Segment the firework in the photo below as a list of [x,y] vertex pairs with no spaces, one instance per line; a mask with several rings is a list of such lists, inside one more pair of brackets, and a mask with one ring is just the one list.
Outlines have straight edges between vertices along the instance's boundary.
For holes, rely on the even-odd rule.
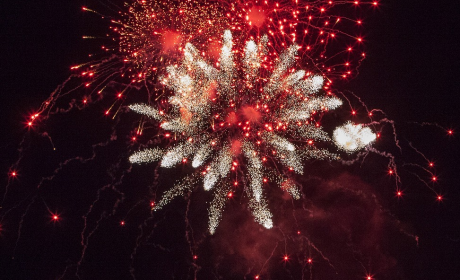
[[344,125],[335,129],[333,136],[334,143],[341,149],[349,153],[359,150],[376,140],[376,136],[369,127],[364,127],[360,124],[354,124],[349,122]]
[[[314,143],[331,141],[328,136],[314,119],[316,114],[337,108],[342,104],[341,100],[323,90],[324,79],[321,75],[313,74],[304,70],[295,70],[296,57],[298,46],[292,45],[282,53],[273,69],[266,63],[268,39],[265,35],[259,43],[252,41],[247,42],[241,59],[235,59],[237,51],[233,49],[232,33],[227,29],[223,36],[221,53],[217,68],[206,62],[192,43],[186,45],[182,64],[167,67],[168,75],[162,78],[163,83],[175,93],[167,99],[170,107],[167,112],[145,104],[131,104],[129,108],[158,122],[162,131],[176,134],[177,143],[164,150],[157,148],[143,150],[133,154],[130,158],[131,163],[138,163],[159,161],[161,167],[170,168],[191,158],[192,165],[202,177],[195,175],[181,182],[165,193],[154,209],[159,209],[174,198],[192,190],[197,182],[201,180],[205,191],[214,190],[214,199],[209,209],[209,231],[214,234],[225,205],[225,198],[230,191],[229,187],[237,175],[231,172],[240,169],[245,169],[244,175],[249,183],[244,189],[249,201],[249,206],[256,221],[268,229],[273,225],[263,190],[264,181],[268,177],[297,200],[301,196],[294,182],[289,179],[289,172],[304,174],[302,161],[308,158],[335,159],[336,155],[325,149],[318,148]],[[275,164],[271,165],[267,163],[267,158],[274,159]]]

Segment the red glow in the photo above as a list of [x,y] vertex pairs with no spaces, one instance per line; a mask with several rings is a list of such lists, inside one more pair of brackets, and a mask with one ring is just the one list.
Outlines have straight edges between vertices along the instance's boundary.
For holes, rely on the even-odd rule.
[[284,261],[288,261],[289,260],[289,256],[288,255],[284,255],[283,259]]
[[262,116],[261,113],[252,107],[248,106],[242,108],[242,114],[245,118],[247,120],[251,122],[252,123],[258,123],[260,120]]
[[247,20],[251,23],[250,24],[254,25],[259,28],[262,26],[266,19],[266,17],[265,13],[262,8],[263,7],[255,6],[250,11],[247,16]]
[[449,130],[446,132],[450,135],[453,135],[453,130]]
[[435,176],[433,176],[432,179],[432,181],[437,181],[437,177]]
[[241,148],[242,144],[241,141],[237,140],[234,140],[231,144],[231,150],[234,155],[239,155],[241,152]]
[[173,31],[165,31],[163,34],[163,51],[169,51],[173,50],[178,47],[179,44],[181,40],[180,35],[181,34]]
[[259,275],[257,275],[253,278],[257,280],[260,278]]
[[230,192],[226,195],[230,198],[234,197],[233,196],[233,192]]
[[390,169],[388,172],[391,176],[394,172],[394,171]]
[[193,255],[193,259],[196,260],[198,259],[198,256],[197,255]]
[[429,164],[430,167],[433,167],[434,165],[433,161],[432,163],[431,161]]
[[10,173],[12,177],[16,177],[17,175],[18,174],[14,171]]
[[402,191],[397,191],[397,193],[396,193],[398,197],[402,197]]
[[442,201],[443,197],[440,195],[438,195],[437,198],[438,201]]
[[307,261],[309,264],[312,264],[312,259],[310,258],[308,258]]
[[125,221],[121,221],[120,224],[122,226],[126,225],[125,224]]
[[236,124],[238,120],[237,121],[237,116],[235,112],[230,112],[226,118],[225,121],[230,124],[233,125],[235,125]]

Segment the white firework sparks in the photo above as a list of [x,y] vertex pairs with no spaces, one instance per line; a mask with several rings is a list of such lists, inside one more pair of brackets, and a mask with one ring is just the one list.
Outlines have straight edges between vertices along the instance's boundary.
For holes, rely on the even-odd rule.
[[290,46],[280,56],[272,71],[263,66],[267,58],[267,37],[263,36],[258,44],[252,40],[246,43],[241,61],[235,62],[231,32],[227,29],[224,33],[220,58],[217,68],[204,60],[197,49],[190,42],[185,46],[183,64],[167,67],[168,76],[162,78],[164,84],[175,93],[168,100],[172,108],[167,112],[160,111],[148,105],[142,104],[132,104],[129,108],[160,123],[160,129],[178,134],[177,144],[164,150],[157,148],[137,152],[130,157],[131,163],[138,163],[159,161],[162,168],[171,168],[188,158],[192,159],[191,164],[197,171],[194,175],[187,177],[165,193],[154,209],[160,209],[174,198],[190,191],[201,182],[205,190],[214,192],[214,198],[209,208],[209,230],[212,235],[219,224],[226,201],[232,192],[232,185],[237,185],[236,176],[232,171],[245,169],[244,175],[248,185],[243,188],[249,201],[249,207],[256,221],[266,228],[273,227],[272,215],[264,195],[263,186],[267,177],[274,178],[271,182],[278,182],[281,188],[297,200],[301,197],[299,188],[289,178],[289,172],[303,173],[302,161],[306,159],[337,159],[336,155],[324,149],[320,149],[311,143],[331,141],[326,132],[313,124],[312,117],[316,112],[332,110],[342,104],[341,100],[333,96],[322,94],[324,79],[321,75],[309,75],[304,70],[292,71],[298,46]]
[[360,124],[354,124],[349,122],[344,125],[335,129],[333,133],[333,140],[336,145],[341,149],[349,153],[359,150],[365,147],[371,143],[376,140],[376,136],[369,127],[364,127]]

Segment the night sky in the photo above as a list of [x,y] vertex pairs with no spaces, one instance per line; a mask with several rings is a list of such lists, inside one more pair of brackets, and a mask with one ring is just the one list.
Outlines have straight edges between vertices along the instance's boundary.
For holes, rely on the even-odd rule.
[[[107,26],[81,10],[82,5],[91,7],[91,0],[18,0],[0,2],[1,37],[0,52],[0,154],[0,189],[3,194],[9,181],[10,188],[1,213],[12,209],[0,225],[0,279],[79,279],[132,279],[131,272],[138,279],[194,279],[194,270],[198,279],[254,279],[258,266],[272,253],[268,267],[262,270],[261,279],[301,279],[303,272],[306,279],[364,279],[369,274],[378,279],[460,279],[460,178],[460,125],[458,107],[460,64],[460,5],[454,1],[382,1],[374,12],[366,12],[364,34],[367,57],[362,63],[357,77],[342,87],[360,97],[368,107],[382,109],[395,124],[396,131],[405,149],[402,153],[391,144],[392,131],[385,128],[386,137],[378,148],[388,150],[404,163],[413,162],[427,167],[424,158],[409,147],[409,143],[435,164],[438,181],[435,186],[444,201],[436,201],[436,195],[413,175],[427,176],[418,168],[407,164],[400,166],[404,196],[401,200],[394,197],[394,179],[387,174],[386,160],[373,155],[362,165],[343,167],[326,163],[307,163],[308,175],[298,180],[304,183],[312,205],[320,205],[316,213],[330,213],[324,217],[302,220],[298,228],[293,227],[292,208],[305,217],[312,213],[289,203],[273,191],[274,212],[283,231],[261,231],[239,200],[229,204],[218,232],[213,237],[205,236],[207,195],[201,192],[190,201],[178,199],[166,210],[149,220],[149,187],[156,178],[151,165],[131,169],[125,159],[131,153],[125,142],[131,130],[128,118],[116,131],[117,141],[95,148],[98,157],[86,163],[78,159],[67,164],[51,182],[40,182],[54,172],[65,159],[77,157],[84,159],[93,157],[91,144],[104,142],[116,123],[100,114],[111,101],[98,103],[83,110],[74,110],[40,124],[51,138],[27,130],[26,119],[70,73],[70,66],[83,62],[100,43],[81,39],[83,34],[105,34]],[[310,255],[307,239],[313,242],[333,264],[334,268],[315,251],[311,253],[314,263],[310,268],[301,257]],[[171,185],[170,179],[179,175],[171,171],[159,177],[158,185]],[[17,178],[10,179],[10,167],[20,156],[24,158],[19,165]],[[22,154],[17,150],[23,138],[30,148]],[[283,252],[290,256],[289,261],[283,262]],[[351,239],[356,251],[347,246]],[[296,236],[297,229],[301,231],[304,238]],[[59,215],[59,221],[53,221],[53,214]],[[91,204],[100,198],[87,215]],[[448,129],[453,129],[454,135],[448,135]]]

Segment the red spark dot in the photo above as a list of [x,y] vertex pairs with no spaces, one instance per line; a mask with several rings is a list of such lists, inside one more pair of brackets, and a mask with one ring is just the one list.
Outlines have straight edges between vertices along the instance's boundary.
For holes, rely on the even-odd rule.
[[136,137],[132,137],[132,141],[136,141],[138,139]]
[[170,137],[170,135],[171,134],[167,133],[165,135],[166,138]]
[[53,215],[53,220],[56,221],[59,219],[58,215]]
[[430,167],[433,167],[434,165],[433,161],[432,163],[431,161],[429,164]]
[[435,176],[433,176],[432,179],[432,181],[437,181],[437,177]]
[[398,197],[401,197],[402,196],[402,192],[401,191],[397,191],[397,193],[396,193]]
[[153,208],[155,206],[155,202],[151,201],[153,202],[150,202],[150,206]]
[[33,122],[28,122],[28,126],[32,126]]
[[125,224],[125,221],[121,221],[120,224],[122,226],[126,225]]
[[449,130],[446,132],[450,135],[453,135],[453,130]]
[[297,231],[297,234],[300,235],[301,233],[301,231]]
[[13,177],[17,176],[17,174],[14,170],[12,173],[11,171],[11,176]]
[[351,115],[356,115],[356,111],[353,110],[351,113],[353,114]]
[[388,172],[391,176],[394,172],[394,171],[390,169]]
[[236,180],[234,183],[234,186],[237,186],[238,184],[238,182]]
[[373,116],[373,113],[371,112],[370,111],[369,116]]
[[372,280],[372,277],[371,276],[367,276],[366,280],[367,279],[368,280]]
[[184,163],[188,162],[187,161],[187,158],[185,158],[181,161]]
[[309,264],[312,264],[312,259],[310,258],[308,258],[307,261]]
[[234,197],[233,196],[233,192],[230,192],[226,195],[230,198]]
[[356,39],[360,42],[362,42],[363,39],[360,37]]
[[438,195],[437,198],[438,201],[442,201],[443,197],[440,195]]
[[123,97],[122,96],[122,93],[120,93],[116,96],[119,98]]
[[105,113],[105,115],[109,115],[109,111],[107,110]]
[[379,133],[377,133],[377,138],[380,138],[381,136],[381,134]]
[[197,255],[193,255],[193,259],[196,260],[198,259],[198,256]]
[[257,275],[253,278],[257,280],[260,278],[259,275]]
[[284,261],[288,261],[289,259],[288,255],[284,255],[283,259]]
[[362,24],[362,21],[360,20],[357,21],[358,24]]

